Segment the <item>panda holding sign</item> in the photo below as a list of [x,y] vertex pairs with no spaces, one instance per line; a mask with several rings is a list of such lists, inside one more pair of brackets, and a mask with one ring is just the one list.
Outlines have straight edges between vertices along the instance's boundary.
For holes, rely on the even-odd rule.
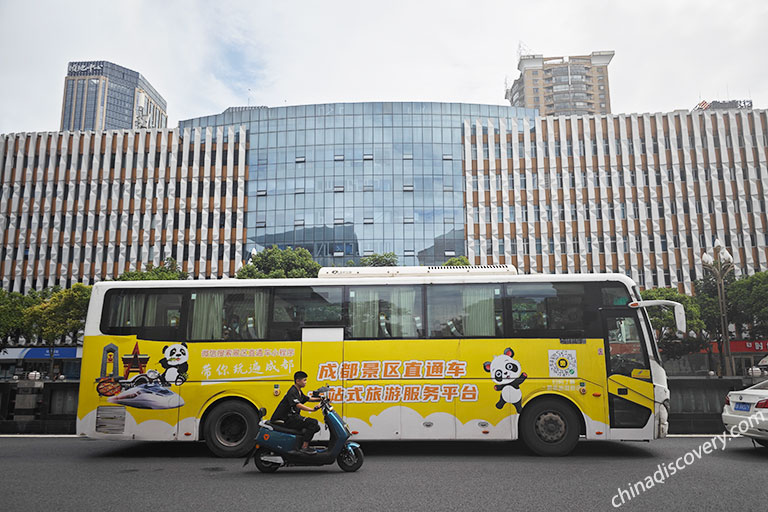
[[495,356],[493,360],[484,362],[484,370],[490,373],[495,386],[495,390],[502,392],[499,400],[496,404],[496,408],[502,409],[505,403],[510,403],[514,405],[518,415],[521,410],[522,394],[519,387],[527,377],[527,373],[521,373],[521,369],[519,361],[513,359],[514,353],[511,348],[506,348],[503,354]]
[[164,370],[161,376],[162,381],[166,384],[172,384],[181,385],[186,381],[188,369],[188,349],[186,343],[182,343],[163,347],[163,357],[159,362]]

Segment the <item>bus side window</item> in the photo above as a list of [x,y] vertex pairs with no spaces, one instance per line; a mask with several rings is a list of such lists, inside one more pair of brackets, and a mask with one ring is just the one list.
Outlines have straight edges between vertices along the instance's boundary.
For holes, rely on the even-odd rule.
[[630,301],[630,297],[628,289],[623,284],[614,282],[609,282],[600,284],[601,294],[602,306],[626,306]]
[[501,285],[485,284],[468,284],[464,285],[431,285],[427,287],[427,295],[429,330],[429,336],[433,338],[448,337],[486,337],[503,335],[504,329],[502,291]]
[[127,334],[138,334],[138,329],[142,327],[146,296],[144,292],[138,292],[134,291],[128,292],[114,291],[110,290],[107,294],[106,299],[106,304],[102,320],[102,331],[106,334],[124,335]]
[[526,337],[586,337],[590,301],[582,283],[561,283],[517,283],[506,285],[506,299],[510,316],[512,335]]
[[279,287],[274,289],[274,305],[272,317],[267,335],[268,339],[285,340],[300,340],[302,327],[341,326],[343,321],[342,312],[342,286],[333,287]]
[[216,341],[221,340],[223,336],[224,320],[223,310],[224,298],[224,292],[220,289],[210,289],[190,294],[190,304],[191,318],[188,337],[190,341]]
[[609,314],[606,318],[606,335],[609,346],[609,374],[619,374],[634,377],[641,374],[637,370],[646,370],[650,367],[645,345],[642,339],[636,317],[622,314]]
[[150,340],[165,341],[181,341],[181,314],[183,297],[181,293],[167,292],[163,291],[162,293],[147,293],[145,304],[144,320],[140,337]]
[[421,319],[423,302],[421,286],[360,286],[349,288],[349,325],[347,331],[347,337],[354,339],[399,338],[419,338],[423,336],[423,327]]
[[269,308],[269,288],[238,288],[234,289],[216,288],[192,293],[190,298],[192,315],[190,322],[189,337],[190,341],[235,341],[262,340],[266,338],[268,314]]

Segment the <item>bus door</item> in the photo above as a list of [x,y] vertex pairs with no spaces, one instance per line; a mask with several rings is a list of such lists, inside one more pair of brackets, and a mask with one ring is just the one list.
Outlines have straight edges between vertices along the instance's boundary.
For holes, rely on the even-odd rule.
[[608,389],[607,406],[609,411],[611,439],[623,440],[642,439],[653,439],[654,388],[652,383],[648,349],[636,310],[629,308],[602,308],[603,337],[605,341],[605,353]]
[[[324,386],[328,386],[332,389],[328,394],[337,410],[343,415],[344,397],[340,372],[344,357],[343,350],[344,328],[340,327],[306,328],[301,331],[302,344],[301,353],[301,367],[308,375],[308,389],[303,390],[307,393]],[[320,432],[314,437],[317,439],[328,439],[328,430],[321,428]],[[322,417],[320,413],[310,415],[322,424]],[[312,406],[316,404],[309,403],[305,405]]]

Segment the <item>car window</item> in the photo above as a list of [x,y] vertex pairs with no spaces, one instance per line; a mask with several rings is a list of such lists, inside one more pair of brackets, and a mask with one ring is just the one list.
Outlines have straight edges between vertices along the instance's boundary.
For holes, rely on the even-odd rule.
[[766,380],[756,384],[750,388],[748,389],[767,390],[768,390],[768,380]]

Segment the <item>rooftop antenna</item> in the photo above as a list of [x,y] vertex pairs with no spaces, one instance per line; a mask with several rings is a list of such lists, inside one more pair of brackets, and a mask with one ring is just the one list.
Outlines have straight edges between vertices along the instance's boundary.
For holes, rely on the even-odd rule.
[[252,89],[248,88],[248,96],[247,100],[248,108],[250,105],[250,100],[251,90]]

